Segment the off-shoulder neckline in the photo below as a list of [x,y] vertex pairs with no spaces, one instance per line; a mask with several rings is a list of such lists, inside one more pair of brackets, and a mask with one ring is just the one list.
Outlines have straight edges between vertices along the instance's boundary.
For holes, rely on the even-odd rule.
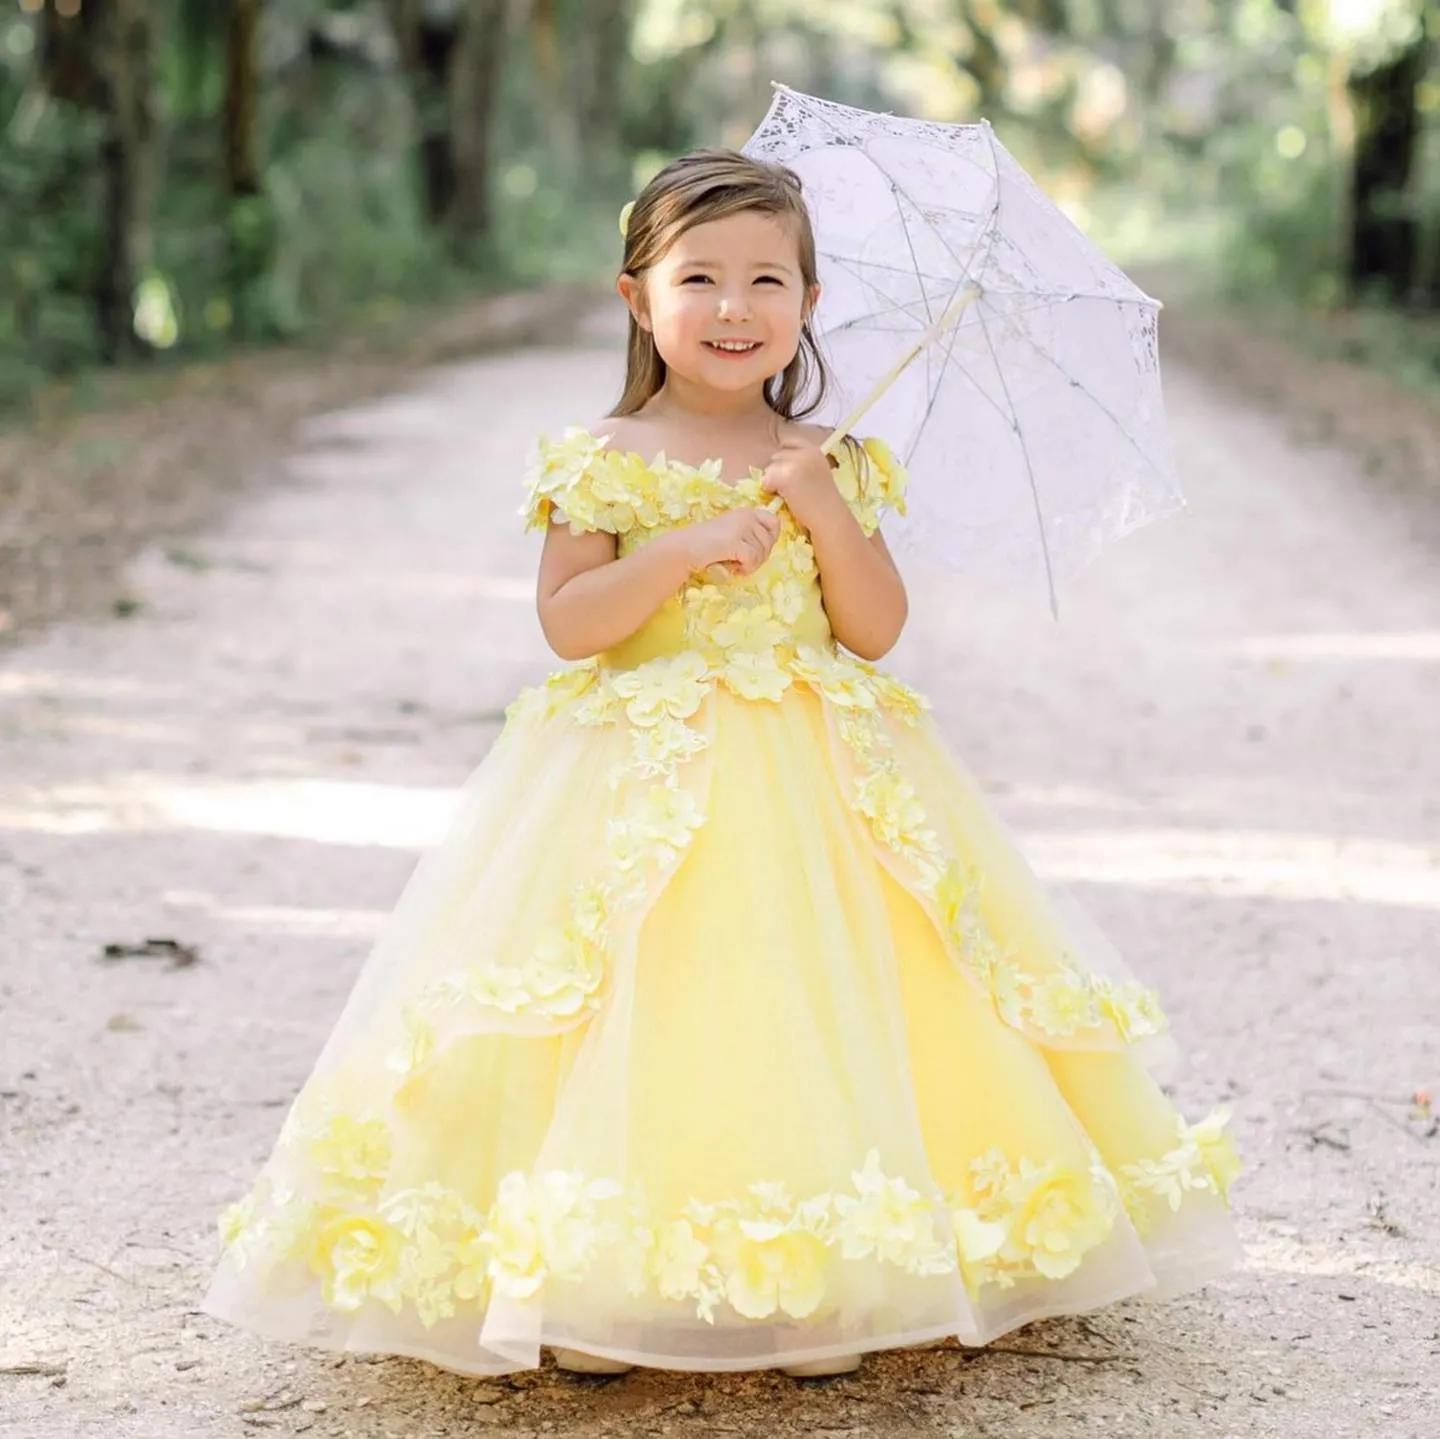
[[[648,459],[639,450],[623,447],[607,448],[611,435],[581,424],[568,427],[571,433],[578,432],[599,444],[601,453],[616,455],[624,460],[637,462],[651,474],[656,476],[664,468],[677,469],[731,491],[740,491],[754,487],[763,477],[765,468],[753,465],[743,478],[734,480],[727,478],[723,470],[723,462],[716,456],[697,464],[667,455],[664,450],[658,451]],[[845,463],[845,458],[837,457],[840,466]]]

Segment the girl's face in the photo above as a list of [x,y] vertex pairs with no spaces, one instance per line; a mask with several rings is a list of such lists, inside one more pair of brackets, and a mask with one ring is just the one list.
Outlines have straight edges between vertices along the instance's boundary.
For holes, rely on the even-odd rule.
[[619,288],[641,326],[650,330],[666,366],[693,383],[731,393],[759,387],[786,368],[798,352],[802,323],[818,298],[818,285],[807,292],[801,272],[798,246],[792,225],[782,218],[758,211],[746,211],[697,225],[681,234],[642,280],[623,274]]

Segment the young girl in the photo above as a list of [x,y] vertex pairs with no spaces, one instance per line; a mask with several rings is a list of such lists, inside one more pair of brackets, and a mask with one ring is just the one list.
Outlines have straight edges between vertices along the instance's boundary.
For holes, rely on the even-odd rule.
[[631,313],[625,393],[610,417],[540,444],[524,514],[545,532],[538,609],[550,645],[573,665],[516,700],[501,738],[466,786],[453,832],[421,862],[250,1197],[230,1211],[209,1310],[258,1332],[343,1349],[415,1355],[456,1371],[489,1375],[536,1364],[548,1344],[567,1368],[783,1369],[798,1375],[846,1373],[864,1352],[945,1338],[977,1346],[1029,1320],[1192,1287],[1231,1265],[1237,1253],[1226,1198],[1238,1165],[1220,1115],[1186,1125],[1148,1072],[1168,1052],[1163,1012],[1079,912],[1041,888],[969,777],[943,747],[918,694],[870,665],[893,646],[906,619],[906,592],[877,527],[883,510],[904,505],[905,473],[881,440],[847,441],[833,464],[820,447],[826,431],[800,422],[825,382],[810,323],[819,294],[811,223],[794,175],[729,152],[704,152],[670,164],[634,202],[618,289]]

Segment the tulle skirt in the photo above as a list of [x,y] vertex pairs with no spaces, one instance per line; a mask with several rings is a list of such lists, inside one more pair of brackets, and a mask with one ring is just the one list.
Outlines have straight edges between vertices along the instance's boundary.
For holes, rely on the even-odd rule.
[[853,662],[848,677],[813,670],[770,701],[663,672],[643,683],[584,666],[521,698],[497,744],[466,785],[449,836],[421,861],[252,1192],[221,1221],[226,1248],[206,1308],[256,1332],[332,1348],[414,1355],[456,1371],[494,1374],[538,1363],[541,1345],[568,1346],[656,1367],[713,1370],[765,1367],[952,1336],[977,1345],[1032,1319],[1187,1289],[1232,1266],[1238,1253],[1226,1197],[1238,1165],[1220,1114],[1187,1125],[1152,1074],[1171,1057],[1162,1009],[1075,905],[1043,888],[911,692]]

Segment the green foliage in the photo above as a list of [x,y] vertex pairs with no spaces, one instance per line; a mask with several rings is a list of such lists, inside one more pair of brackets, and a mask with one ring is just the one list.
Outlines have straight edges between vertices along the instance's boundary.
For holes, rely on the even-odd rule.
[[[98,197],[94,165],[86,160],[96,147],[100,125],[98,118],[51,104],[13,65],[0,65],[0,116],[9,122],[0,140],[0,260],[0,405],[26,391],[43,373],[69,371],[93,355],[86,297],[97,254],[97,236],[92,218]],[[7,53],[5,26],[0,23],[0,56]]]
[[[1007,143],[1074,215],[1129,262],[1160,253],[1232,292],[1326,309],[1344,300],[1355,117],[1347,108],[1346,75],[1386,64],[1421,35],[1423,0],[1192,0],[1173,6],[1134,0],[534,0],[509,6],[488,173],[494,226],[484,234],[449,236],[427,202],[419,130],[445,132],[447,82],[398,46],[392,24],[401,0],[266,0],[253,148],[260,158],[258,195],[227,192],[224,125],[229,9],[210,0],[154,0],[158,182],[136,285],[144,336],[173,356],[214,352],[236,342],[287,341],[344,320],[492,285],[604,276],[618,258],[617,209],[666,157],[699,144],[739,143],[761,116],[774,79],[853,103],[952,120],[991,118]],[[0,406],[51,374],[75,373],[99,358],[96,293],[107,262],[100,152],[108,117],[46,94],[34,16],[0,4]],[[1423,246],[1414,289],[1419,306],[1440,307],[1440,75],[1433,63],[1415,101],[1422,132],[1412,185],[1380,201],[1416,218]],[[421,8],[430,38],[452,35],[492,0],[428,0]]]

